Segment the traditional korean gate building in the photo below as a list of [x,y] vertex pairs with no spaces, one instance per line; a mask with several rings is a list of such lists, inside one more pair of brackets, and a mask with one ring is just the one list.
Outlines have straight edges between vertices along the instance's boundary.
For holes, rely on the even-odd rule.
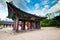
[[46,17],[42,17],[34,15],[31,14],[23,11],[18,8],[14,5],[9,2],[5,2],[7,3],[8,11],[8,18],[12,18],[10,19],[14,20],[14,24],[13,29],[14,30],[17,32],[19,31],[19,25],[22,24],[21,26],[21,30],[25,30],[25,24],[26,24],[28,29],[26,30],[36,29],[40,29],[41,28],[40,24],[40,20]]

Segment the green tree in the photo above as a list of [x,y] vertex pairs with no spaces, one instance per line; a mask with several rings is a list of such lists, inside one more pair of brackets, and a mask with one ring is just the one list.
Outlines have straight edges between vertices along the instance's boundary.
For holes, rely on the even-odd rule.
[[3,25],[5,23],[1,22],[0,21],[0,25]]

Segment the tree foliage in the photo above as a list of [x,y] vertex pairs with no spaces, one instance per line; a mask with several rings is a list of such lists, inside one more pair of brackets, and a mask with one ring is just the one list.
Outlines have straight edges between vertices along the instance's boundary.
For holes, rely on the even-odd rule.
[[5,23],[1,22],[0,21],[0,25],[3,25]]
[[57,16],[52,19],[45,19],[41,21],[42,26],[53,26],[60,27],[60,15],[58,16]]
[[60,15],[55,17],[54,16],[53,20],[60,20]]

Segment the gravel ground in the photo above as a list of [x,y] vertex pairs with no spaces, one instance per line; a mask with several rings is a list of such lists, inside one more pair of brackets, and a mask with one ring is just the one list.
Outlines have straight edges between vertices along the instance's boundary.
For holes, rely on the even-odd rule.
[[52,27],[44,27],[42,28],[40,29],[42,30],[29,31],[23,33],[19,32],[20,33],[14,33],[16,34],[13,33],[11,28],[8,28],[0,29],[0,40],[60,40],[60,28]]

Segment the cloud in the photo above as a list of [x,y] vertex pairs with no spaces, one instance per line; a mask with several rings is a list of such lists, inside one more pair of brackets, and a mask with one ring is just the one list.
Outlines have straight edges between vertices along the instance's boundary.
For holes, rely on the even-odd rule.
[[6,20],[8,13],[6,2],[6,0],[0,0],[0,16],[1,20]]
[[52,0],[52,4],[53,4],[58,0]]
[[34,7],[36,8],[34,9],[39,9],[39,3],[36,3]]
[[13,0],[13,3],[19,8],[25,11],[30,9],[27,7],[25,2],[24,1],[24,0]]
[[41,4],[43,5],[47,5],[49,2],[49,0],[43,0]]
[[3,0],[0,0],[0,4],[2,4]]
[[6,6],[6,1],[2,0],[0,0],[0,5],[4,5],[2,6],[6,7],[5,4]]
[[0,10],[0,18],[3,20],[5,20],[6,16],[7,18],[8,13],[6,7],[5,9],[1,8],[3,10]]
[[7,9],[6,1],[2,0],[0,0],[0,17],[2,20],[6,20],[4,19],[6,18],[8,14]]
[[[37,2],[34,6],[34,11],[33,9],[32,14],[35,14],[39,16],[40,15],[41,16],[45,16],[47,12],[48,11],[50,6],[46,4],[48,4],[48,1],[43,0],[45,1],[43,1],[44,7],[44,8],[40,10],[39,8],[40,4],[38,3]],[[45,4],[44,5],[44,3],[45,3]]]
[[60,0],[57,2],[60,3]]
[[58,1],[58,3],[51,8],[52,9],[49,9],[48,13],[56,12],[56,11],[60,10],[60,6],[58,5],[60,5],[60,1]]
[[46,6],[42,9],[41,13],[45,15],[44,16],[47,14],[47,10],[48,11],[50,6],[48,5],[44,5]]
[[31,0],[25,0],[29,3]]
[[13,1],[11,0],[4,0],[8,2]]
[[23,1],[25,0],[5,0],[8,2],[12,1],[14,5],[22,10],[25,10],[23,11],[28,10],[30,9],[27,7],[25,2]]
[[47,10],[48,11],[50,6],[49,5],[45,5],[45,6],[42,10],[38,9],[39,10],[36,9],[31,11],[32,14],[35,14],[39,16],[45,16],[47,14]]

